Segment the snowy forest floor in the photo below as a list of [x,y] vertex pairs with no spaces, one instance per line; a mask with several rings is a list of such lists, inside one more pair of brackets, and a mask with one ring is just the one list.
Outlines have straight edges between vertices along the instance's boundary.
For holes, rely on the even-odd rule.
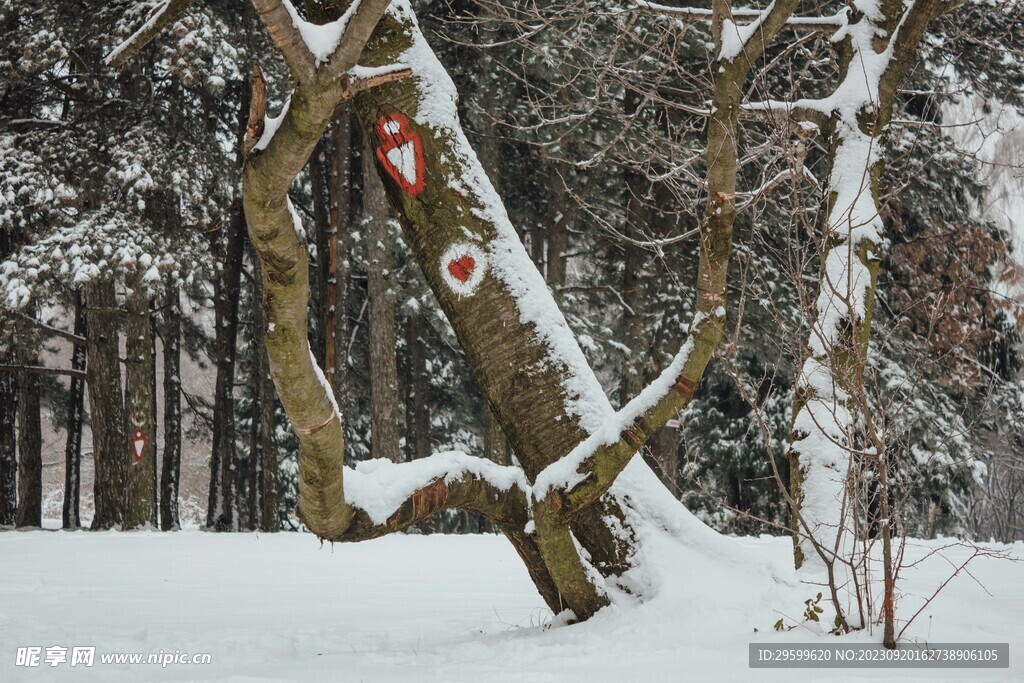
[[[552,620],[509,543],[499,536],[394,536],[355,545],[321,545],[309,534],[215,534],[198,532],[76,533],[37,531],[0,533],[0,681],[78,680],[131,681],[198,680],[259,681],[597,681],[990,680],[1024,680],[1024,563],[984,557],[968,566],[975,578],[958,576],[910,628],[914,638],[937,642],[1010,642],[1011,669],[894,670],[888,669],[749,670],[747,650],[750,641],[805,642],[816,637],[802,628],[780,633],[771,628],[781,615],[798,618],[810,588],[770,578],[786,575],[792,545],[787,537],[726,539],[736,550],[733,563],[673,542],[658,548],[663,574],[659,595],[642,605],[607,608],[586,624],[548,628]],[[899,610],[904,617],[913,612],[970,552],[954,547],[930,557],[903,577]],[[94,667],[14,667],[17,646],[97,646]],[[162,651],[212,654],[211,665],[103,665],[100,653]],[[940,541],[913,541],[906,554],[911,561],[944,544]],[[858,633],[845,641],[880,641],[881,634]],[[1024,560],[1024,543],[999,547]]]

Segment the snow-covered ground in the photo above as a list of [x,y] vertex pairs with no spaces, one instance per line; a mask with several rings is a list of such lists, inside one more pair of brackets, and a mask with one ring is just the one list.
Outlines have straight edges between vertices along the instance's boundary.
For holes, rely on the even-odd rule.
[[[643,605],[610,607],[585,624],[555,627],[510,545],[499,536],[394,536],[355,545],[320,546],[310,534],[96,533],[0,532],[0,681],[78,680],[129,681],[198,680],[261,681],[602,681],[985,680],[1024,680],[1024,562],[983,558],[968,566],[973,576],[957,577],[911,628],[915,637],[935,642],[1010,642],[1011,669],[997,670],[749,670],[746,650],[750,640],[804,642],[815,637],[802,628],[779,634],[771,628],[782,614],[797,618],[812,590],[792,583],[787,567],[791,545],[787,538],[745,538],[687,545],[667,538],[647,546],[661,569],[659,594]],[[899,609],[905,617],[944,580],[969,551],[954,547],[905,572]],[[94,667],[15,667],[17,646],[97,646]],[[102,665],[100,653],[160,652],[211,653],[211,665]],[[911,561],[943,543],[915,541],[907,552]],[[1024,544],[1000,547],[1024,559]],[[847,640],[869,640],[862,632]]]

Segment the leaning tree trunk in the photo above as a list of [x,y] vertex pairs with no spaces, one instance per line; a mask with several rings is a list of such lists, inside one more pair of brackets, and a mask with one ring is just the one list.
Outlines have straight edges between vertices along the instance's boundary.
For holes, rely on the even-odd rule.
[[399,404],[395,326],[393,239],[388,226],[390,220],[386,195],[374,165],[372,150],[368,149],[363,151],[363,203],[366,239],[366,264],[369,316],[368,326],[371,418],[371,453],[373,458],[382,458],[396,462],[400,460],[398,410]]
[[163,322],[163,373],[164,418],[163,423],[164,447],[161,465],[160,494],[160,524],[163,531],[180,529],[179,496],[182,439],[181,416],[181,383],[180,379],[181,323],[180,294],[176,288],[170,287],[167,292],[162,316]]
[[126,479],[123,528],[155,527],[154,506],[155,447],[156,443],[153,404],[153,367],[149,296],[140,274],[132,283],[132,291],[127,295],[125,397],[126,431],[128,435],[130,455]]
[[107,529],[120,525],[122,521],[126,469],[130,454],[130,446],[124,432],[125,425],[121,378],[118,331],[120,324],[114,281],[105,279],[91,282],[85,286],[87,339],[86,347],[91,426],[93,435],[94,481],[94,500],[95,510],[92,529]]
[[[80,484],[82,435],[84,423],[84,378],[73,375],[70,380],[67,408],[68,431],[65,447],[65,481],[62,517],[62,528],[67,529],[77,529],[81,527],[80,512]],[[83,338],[87,337],[84,296],[79,290],[76,295],[74,326],[74,335]],[[84,372],[86,368],[86,350],[84,345],[75,343],[72,347],[71,368],[75,370]]]
[[[18,499],[16,523],[17,527],[42,527],[42,452],[40,385],[38,375],[26,369],[20,378],[18,404]],[[27,326],[20,325],[18,330],[17,355],[19,365],[27,368],[39,365],[38,340]]]
[[221,247],[221,271],[215,289],[215,333],[217,374],[215,391],[211,464],[211,475],[207,516],[207,526],[218,531],[234,530],[238,529],[236,466],[236,433],[234,391],[239,295],[244,241],[245,219],[240,206],[232,206],[230,220],[223,226],[227,233],[219,240]]

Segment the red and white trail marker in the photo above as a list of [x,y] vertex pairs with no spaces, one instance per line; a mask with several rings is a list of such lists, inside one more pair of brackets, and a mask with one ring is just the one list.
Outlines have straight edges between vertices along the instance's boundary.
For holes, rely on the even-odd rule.
[[141,462],[143,459],[147,442],[145,435],[140,429],[136,429],[133,435],[132,445],[135,462]]
[[459,296],[469,296],[473,294],[483,279],[487,268],[487,263],[484,251],[479,247],[468,242],[458,242],[449,247],[442,255],[439,263],[442,279]]
[[375,127],[380,144],[376,149],[376,156],[380,165],[402,190],[413,197],[419,195],[425,187],[425,164],[421,137],[413,127],[409,117],[401,113],[395,112],[380,117]]

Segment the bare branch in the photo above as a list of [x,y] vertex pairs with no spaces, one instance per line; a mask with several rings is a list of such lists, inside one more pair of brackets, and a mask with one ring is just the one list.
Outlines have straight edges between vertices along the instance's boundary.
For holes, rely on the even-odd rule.
[[[645,14],[673,18],[689,22],[712,21],[712,9],[685,7],[675,7],[638,0],[633,10]],[[832,16],[822,17],[790,17],[784,22],[786,27],[801,30],[819,32],[833,32],[844,25],[845,19],[845,13],[838,13]],[[731,10],[732,16],[737,19],[745,19],[758,20],[762,15],[764,11],[751,8],[737,8]]]
[[87,375],[84,370],[60,368],[55,368],[43,366],[29,365],[5,364],[0,364],[0,371],[21,372],[26,372],[34,374],[68,376],[85,380]]
[[268,34],[282,55],[294,78],[300,83],[311,81],[314,77],[316,69],[314,58],[293,20],[292,16],[285,4],[289,0],[252,0],[252,4],[264,25]]
[[395,64],[389,66],[377,68],[355,67],[348,72],[343,80],[342,97],[347,100],[359,93],[368,89],[400,80],[412,74],[412,69],[402,64]]
[[112,68],[119,69],[132,59],[165,28],[177,20],[191,5],[194,0],[165,0],[162,5],[157,6],[143,25],[130,37],[109,53],[105,59],[105,63]]
[[86,339],[69,331],[48,325],[31,316],[26,315],[22,313],[17,313],[16,316],[22,321],[30,324],[48,333],[66,340],[77,346],[84,346],[86,343]]

